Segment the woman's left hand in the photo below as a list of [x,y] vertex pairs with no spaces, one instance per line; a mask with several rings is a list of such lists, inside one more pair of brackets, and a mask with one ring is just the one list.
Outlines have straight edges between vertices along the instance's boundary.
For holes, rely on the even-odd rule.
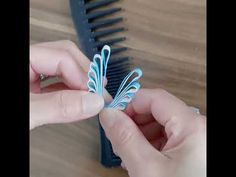
[[[63,123],[76,121],[94,116],[100,112],[104,105],[104,101],[103,98],[95,94],[88,92],[86,84],[88,79],[87,74],[90,62],[82,53],[72,41],[57,41],[55,42],[50,42],[37,44],[30,46],[30,118],[30,129],[31,129],[44,124],[55,123]],[[60,83],[56,83],[44,88],[40,88],[40,74],[48,76],[58,76],[63,81]]]

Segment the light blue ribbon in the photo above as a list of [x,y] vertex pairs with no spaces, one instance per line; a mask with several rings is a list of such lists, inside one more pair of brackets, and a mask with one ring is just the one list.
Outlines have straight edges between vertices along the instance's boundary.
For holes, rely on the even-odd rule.
[[[107,107],[115,108],[120,110],[124,110],[134,97],[136,92],[140,89],[140,84],[138,83],[138,79],[142,76],[142,72],[141,69],[137,68],[136,68],[127,75],[123,80],[113,100]],[[130,81],[130,78],[135,75],[138,75],[135,77]]]
[[102,48],[101,55],[97,54],[95,54],[93,58],[93,62],[90,65],[90,69],[88,73],[88,76],[89,80],[87,84],[89,91],[90,91],[102,96],[103,93],[104,79],[106,76],[107,65],[110,57],[110,47],[106,45]]
[[[97,94],[102,96],[103,95],[104,79],[106,76],[107,67],[111,52],[109,51],[111,51],[109,46],[106,45],[102,48],[101,55],[97,54],[94,55],[93,61],[90,65],[90,69],[88,73],[89,80],[87,84],[89,91]],[[138,81],[138,79],[142,76],[142,72],[140,68],[136,68],[127,75],[123,80],[112,102],[108,104],[106,104],[106,107],[115,108],[120,110],[124,110],[134,97],[136,92],[140,89],[140,85]]]

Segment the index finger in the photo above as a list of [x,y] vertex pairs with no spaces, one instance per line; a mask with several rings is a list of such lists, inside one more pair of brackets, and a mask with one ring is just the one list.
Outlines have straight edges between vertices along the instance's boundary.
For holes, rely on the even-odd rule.
[[160,124],[165,127],[165,131],[169,140],[165,148],[168,148],[172,146],[177,143],[180,143],[184,137],[203,128],[205,119],[198,119],[205,117],[198,114],[187,106],[183,101],[172,95],[166,91],[161,89],[141,89],[136,95],[136,96],[127,109],[127,114],[152,114],[154,118]]
[[170,119],[176,116],[181,116],[180,120],[185,118],[181,118],[187,116],[190,120],[190,115],[195,117],[199,114],[197,114],[188,107],[184,102],[173,95],[164,90],[160,89],[140,89],[140,90],[132,101],[126,110],[128,114],[152,114],[157,121],[164,126]]
[[30,76],[30,80],[32,83],[38,79],[38,74],[42,74],[50,76],[61,76],[65,84],[71,88],[78,89],[85,89],[87,88],[86,84],[88,79],[87,76],[86,72],[78,65],[73,57],[70,53],[63,50],[60,50],[46,47],[38,46],[31,46],[30,49],[30,69],[31,73]]
[[46,42],[35,44],[37,46],[47,47],[67,51],[75,58],[78,63],[84,70],[84,71],[88,72],[90,63],[89,59],[80,51],[76,45],[76,44],[71,41],[67,40],[59,40],[61,41]]

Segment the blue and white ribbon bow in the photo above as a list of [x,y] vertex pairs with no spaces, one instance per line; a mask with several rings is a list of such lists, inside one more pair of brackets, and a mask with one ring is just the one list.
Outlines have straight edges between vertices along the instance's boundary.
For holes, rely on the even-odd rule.
[[[89,91],[93,92],[101,96],[103,95],[104,79],[106,77],[107,65],[110,57],[111,51],[109,46],[105,45],[102,49],[101,51],[101,55],[97,54],[94,55],[93,61],[90,65],[90,69],[88,73],[89,80],[87,84]],[[142,72],[140,68],[136,68],[127,75],[122,82],[112,102],[108,104],[107,104],[106,108],[107,107],[115,108],[120,110],[124,110],[134,97],[136,92],[140,89],[140,85],[138,81],[138,79],[142,76]]]

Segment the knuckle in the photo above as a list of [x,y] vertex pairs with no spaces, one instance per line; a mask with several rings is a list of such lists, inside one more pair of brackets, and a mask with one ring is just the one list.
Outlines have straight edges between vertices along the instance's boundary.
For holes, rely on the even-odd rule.
[[72,97],[69,92],[65,91],[60,91],[59,93],[58,91],[57,97],[59,109],[59,113],[62,117],[64,119],[72,119],[77,116],[81,113],[81,99],[77,99],[77,102],[73,102],[70,100],[73,100]]
[[165,90],[161,88],[157,88],[156,90],[155,88],[155,93],[162,96],[169,95],[169,94],[170,93]]
[[71,59],[69,60],[73,59],[71,52],[68,50],[65,49],[63,50],[62,51],[65,56],[66,57]]
[[76,48],[77,50],[77,45],[73,42],[69,40],[64,40],[63,43],[64,41],[65,50],[69,50],[74,49]]
[[65,50],[66,51],[62,51],[61,55],[64,60],[61,60],[60,63],[62,66],[65,65],[69,68],[73,68],[77,65],[73,57],[70,52]]
[[[60,51],[60,57],[62,58],[59,62],[57,66],[56,76],[57,75],[61,75],[65,72],[65,68],[73,68],[75,67],[75,63],[71,54],[67,51]],[[69,71],[68,69],[67,72]]]
[[122,122],[118,122],[112,126],[109,130],[109,133],[111,137],[112,141],[114,145],[115,150],[117,153],[117,150],[123,147],[129,143],[133,137],[134,133],[133,131],[134,127],[130,124],[129,123],[123,124]]
[[154,91],[155,95],[159,98],[165,99],[166,98],[170,99],[176,102],[176,103],[180,103],[180,105],[186,106],[186,103],[182,100],[178,98],[166,90],[161,88],[156,88],[158,89],[154,89]]

